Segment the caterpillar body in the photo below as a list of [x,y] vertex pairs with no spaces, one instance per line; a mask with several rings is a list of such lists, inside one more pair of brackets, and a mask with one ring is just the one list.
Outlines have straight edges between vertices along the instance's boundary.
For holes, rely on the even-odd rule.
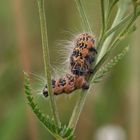
[[[76,89],[80,89],[80,88],[84,89],[88,89],[89,87],[88,83],[86,81],[84,76],[79,76],[71,74],[66,74],[65,76],[56,80],[53,79],[52,82],[53,91],[54,95],[59,95],[63,93],[68,94],[75,90]],[[46,98],[48,95],[48,93],[47,84],[43,90],[43,94]]]
[[97,52],[95,48],[95,38],[91,35],[87,33],[82,33],[84,34],[80,34],[78,38],[75,41],[75,46],[73,50],[72,54],[70,58],[71,71],[73,74],[81,76],[82,75],[86,76],[87,75],[91,73],[92,73],[91,65],[95,58],[95,56]]
[[[74,41],[74,47],[72,53],[70,57],[70,66],[71,74],[67,74],[63,77],[56,80],[52,80],[52,84],[53,92],[55,95],[59,95],[63,93],[69,94],[76,89],[80,89],[80,88],[84,89],[88,89],[89,87],[89,85],[86,80],[86,77],[92,73],[94,71],[91,69],[91,65],[93,62],[97,53],[96,49],[95,48],[95,37],[92,35],[88,33],[83,33],[79,35],[78,35],[76,39]],[[43,94],[46,98],[48,95],[48,93],[47,84],[43,90]]]

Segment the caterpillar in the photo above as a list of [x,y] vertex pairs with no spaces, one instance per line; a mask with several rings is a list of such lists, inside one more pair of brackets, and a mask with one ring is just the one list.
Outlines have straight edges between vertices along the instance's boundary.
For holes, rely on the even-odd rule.
[[72,54],[70,58],[71,72],[76,75],[87,75],[91,73],[92,73],[91,65],[95,58],[95,55],[97,52],[95,48],[95,38],[91,35],[87,33],[82,33],[84,34],[80,34],[77,38],[75,42],[75,48],[73,50]]
[[[95,47],[95,37],[92,35],[88,33],[83,33],[79,35],[78,35],[73,42],[74,46],[72,53],[70,56],[70,68],[71,72],[70,74],[66,74],[65,76],[60,78],[56,80],[53,79],[52,82],[52,86],[54,95],[59,95],[63,93],[68,94],[69,94],[73,91],[80,88],[84,89],[88,89],[89,87],[89,85],[86,80],[86,77],[92,73],[93,71],[91,67],[91,65],[94,61],[97,51]],[[43,94],[46,98],[48,95],[47,83],[45,87],[43,90]]]
[[[66,74],[65,76],[60,78],[56,80],[53,79],[52,82],[52,86],[54,95],[59,95],[63,93],[68,94],[75,90],[76,89],[80,89],[80,88],[84,89],[88,89],[89,87],[88,83],[86,81],[84,76],[79,76],[71,74]],[[48,95],[48,93],[47,84],[43,90],[43,94],[46,98]]]

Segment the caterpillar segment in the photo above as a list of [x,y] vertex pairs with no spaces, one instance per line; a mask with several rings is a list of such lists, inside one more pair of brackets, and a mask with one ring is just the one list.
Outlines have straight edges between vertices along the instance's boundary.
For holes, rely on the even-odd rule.
[[[88,89],[89,87],[88,83],[85,81],[85,77],[81,76],[74,75],[70,74],[66,74],[63,78],[59,78],[59,79],[55,81],[56,80],[52,80],[52,86],[54,95],[59,95],[65,93],[65,94],[69,94],[73,91],[77,89],[81,89],[80,88],[84,89]],[[43,94],[46,98],[48,95],[48,93],[47,84],[43,90]]]
[[94,60],[97,53],[96,49],[95,48],[95,37],[87,33],[82,33],[84,34],[80,34],[75,41],[75,46],[74,48],[71,56],[70,59],[71,72],[76,75],[83,76],[90,75],[88,74],[92,73],[91,65]]

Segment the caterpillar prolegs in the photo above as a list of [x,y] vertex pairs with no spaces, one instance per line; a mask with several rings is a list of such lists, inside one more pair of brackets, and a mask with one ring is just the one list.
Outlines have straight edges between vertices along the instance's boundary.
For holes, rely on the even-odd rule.
[[[86,80],[86,77],[90,75],[93,71],[91,67],[91,65],[94,61],[95,57],[97,53],[95,46],[95,37],[92,35],[88,33],[83,33],[79,35],[78,35],[73,42],[74,42],[74,47],[70,56],[70,67],[71,73],[69,74],[67,74],[63,77],[56,80],[53,79],[52,81],[52,85],[53,91],[55,95],[59,95],[63,93],[64,93],[68,94],[77,89],[81,89],[80,88],[84,89],[88,89],[89,87],[89,85]],[[43,90],[43,94],[46,98],[48,95],[47,84]]]

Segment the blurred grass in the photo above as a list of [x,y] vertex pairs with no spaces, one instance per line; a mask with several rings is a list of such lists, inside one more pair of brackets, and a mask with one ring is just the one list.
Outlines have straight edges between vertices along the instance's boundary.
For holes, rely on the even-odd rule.
[[[140,69],[139,64],[140,55],[139,57],[140,47],[139,49],[140,19],[137,22],[137,31],[125,41],[132,41],[132,47],[128,56],[120,62],[102,83],[96,86],[94,95],[89,95],[76,130],[77,135],[76,140],[84,140],[88,139],[91,140],[97,128],[109,123],[117,124],[124,128],[129,140],[139,140],[140,137],[137,133],[130,136],[130,135],[133,130],[138,131],[140,130],[140,121],[139,116],[134,126],[131,119],[134,109],[136,109],[135,113],[140,116],[139,107],[140,104],[135,104],[140,102],[139,73]],[[0,140],[30,140],[29,128],[28,125],[26,108],[26,102],[23,96],[23,82],[22,73],[23,69],[20,60],[19,52],[17,44],[16,31],[14,16],[12,10],[12,1],[1,0],[0,9]],[[76,30],[80,31],[81,29],[79,22],[79,16],[73,1],[67,1],[63,0],[59,1],[51,0],[46,0],[46,6],[48,21],[47,20],[48,26],[49,42],[52,65],[59,66],[61,54],[58,55],[55,43],[56,40],[62,40],[66,38],[66,33],[61,33],[64,31],[76,32]],[[35,73],[43,73],[43,66],[42,51],[40,47],[41,40],[37,8],[37,4],[35,1],[21,0],[23,4],[22,7],[27,26],[27,37],[30,45],[28,48],[31,70]],[[100,25],[100,18],[99,1],[85,0],[87,6],[86,10],[92,27],[97,37],[98,36]],[[62,122],[67,122],[70,116],[78,95],[72,95],[71,98],[63,96],[59,97],[57,101]],[[52,140],[52,138],[37,121],[38,133],[39,133],[38,140]],[[44,111],[49,110],[47,101],[41,98],[42,99],[38,99]],[[132,99],[133,95],[136,95],[136,100],[129,100]],[[129,61],[134,58],[133,62]],[[134,57],[137,53],[137,58]],[[131,108],[130,106],[130,102],[131,101]]]
[[17,100],[16,104],[11,104],[10,107],[8,107],[6,108],[6,112],[5,113],[1,115],[2,119],[1,121],[2,121],[0,128],[0,139],[3,140],[14,140],[16,138],[20,137],[20,135],[26,130],[23,128],[27,127],[25,125],[26,121],[25,112],[25,107],[23,98],[19,97],[21,98],[15,99]]

